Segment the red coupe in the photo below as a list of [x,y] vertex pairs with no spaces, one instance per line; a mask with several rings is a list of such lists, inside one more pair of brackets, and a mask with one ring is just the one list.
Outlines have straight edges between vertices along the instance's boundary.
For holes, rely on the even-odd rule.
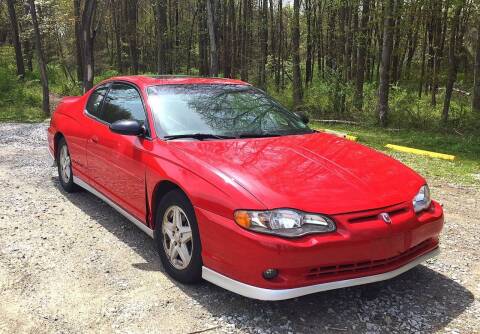
[[429,188],[422,177],[396,160],[357,143],[310,129],[306,117],[287,110],[260,90],[244,82],[230,79],[154,76],[127,76],[113,78],[103,82],[82,96],[64,98],[52,116],[48,134],[49,149],[58,166],[59,179],[64,191],[73,192],[81,187],[100,197],[154,239],[166,272],[181,283],[192,283],[204,279],[241,295],[262,300],[281,300],[317,292],[385,280],[399,275],[438,253],[439,235],[444,223],[442,207],[430,199]]

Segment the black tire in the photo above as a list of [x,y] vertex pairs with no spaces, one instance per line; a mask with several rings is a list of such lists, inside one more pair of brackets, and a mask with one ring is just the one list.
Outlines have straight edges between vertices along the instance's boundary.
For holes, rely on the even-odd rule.
[[[172,190],[164,196],[158,205],[155,221],[155,228],[154,237],[161,261],[166,271],[171,277],[180,282],[186,284],[193,284],[201,281],[202,271],[201,244],[197,221],[192,204],[184,193],[179,190]],[[166,239],[162,229],[165,214],[175,207],[180,207],[188,220],[185,224],[188,223],[191,229],[191,257],[190,261],[186,267],[182,269],[176,268],[171,262],[167,253],[166,247],[164,244],[164,238],[168,244],[168,236]]]
[[[56,159],[58,171],[59,179],[61,185],[64,190],[69,193],[75,192],[81,189],[73,182],[73,171],[69,152],[67,144],[64,138],[60,138],[57,146]],[[69,176],[68,178],[64,172],[64,164],[61,152],[65,149],[69,159],[70,159],[70,163],[66,168],[69,172]]]

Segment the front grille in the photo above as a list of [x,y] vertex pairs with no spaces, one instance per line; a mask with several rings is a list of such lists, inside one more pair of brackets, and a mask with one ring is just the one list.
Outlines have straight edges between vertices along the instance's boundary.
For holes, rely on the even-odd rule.
[[[349,223],[359,223],[371,221],[378,220],[379,212],[378,214],[369,215],[353,217],[349,219],[348,220]],[[408,208],[399,208],[401,209],[396,209],[388,211],[381,211],[380,213],[383,212],[388,213],[391,218],[395,217],[397,215],[408,212]]]
[[381,209],[371,210],[364,212],[353,213],[346,216],[349,223],[359,223],[375,221],[379,220],[379,214],[384,213],[388,213],[391,218],[393,218],[398,215],[404,214],[409,212],[409,208],[407,207],[406,203],[402,203],[393,206]]
[[389,258],[376,260],[368,260],[359,262],[324,266],[310,269],[306,276],[307,279],[312,279],[327,278],[331,276],[335,276],[347,274],[360,273],[384,269],[388,269],[400,266],[419,255],[427,249],[432,247],[433,239],[429,239],[417,245],[398,255]]

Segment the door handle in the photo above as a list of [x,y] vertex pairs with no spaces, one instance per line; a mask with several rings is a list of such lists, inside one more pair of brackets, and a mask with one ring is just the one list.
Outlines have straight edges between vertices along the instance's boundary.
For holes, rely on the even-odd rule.
[[96,136],[94,136],[90,138],[90,141],[93,143],[98,143],[98,137]]

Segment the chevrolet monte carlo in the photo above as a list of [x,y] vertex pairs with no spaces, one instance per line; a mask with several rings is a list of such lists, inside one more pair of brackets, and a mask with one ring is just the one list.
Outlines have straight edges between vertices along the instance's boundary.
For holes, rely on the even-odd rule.
[[414,267],[438,253],[439,237],[444,222],[442,206],[430,199],[429,187],[422,177],[396,160],[360,144],[309,128],[307,116],[290,112],[263,92],[244,82],[232,79],[156,76],[123,76],[104,81],[82,96],[64,98],[53,114],[48,132],[49,149],[58,167],[59,180],[65,192],[73,192],[83,187],[105,201],[153,238],[166,272],[181,283],[194,283],[204,279],[243,296],[263,300],[281,300],[318,292],[390,279]]

